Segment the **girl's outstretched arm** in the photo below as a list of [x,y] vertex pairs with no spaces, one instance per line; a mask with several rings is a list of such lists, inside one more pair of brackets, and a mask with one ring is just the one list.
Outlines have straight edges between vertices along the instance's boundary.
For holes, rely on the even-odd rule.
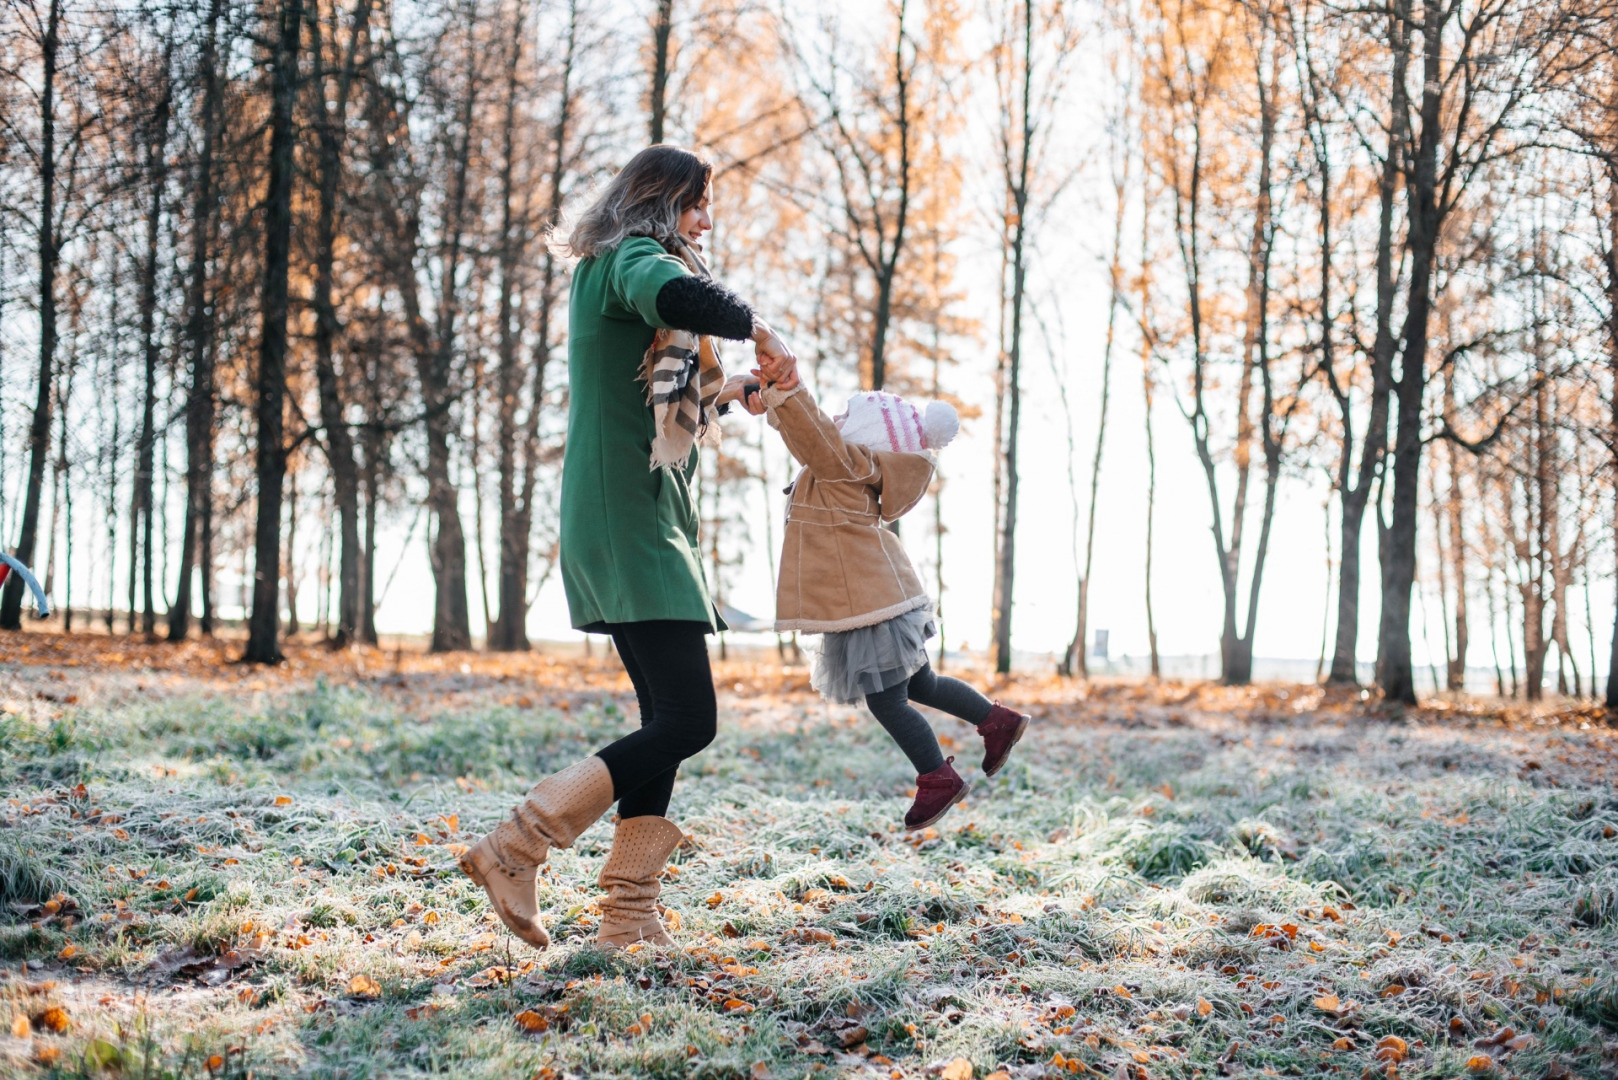
[[845,442],[832,419],[821,410],[808,390],[800,384],[795,389],[783,390],[775,386],[765,386],[761,395],[767,408],[769,423],[778,430],[792,455],[808,469],[818,481],[825,483],[854,483],[879,487],[881,476],[874,453],[866,447]]

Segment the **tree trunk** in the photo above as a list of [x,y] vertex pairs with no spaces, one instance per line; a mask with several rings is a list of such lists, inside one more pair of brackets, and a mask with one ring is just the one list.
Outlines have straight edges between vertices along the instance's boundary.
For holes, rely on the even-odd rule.
[[[886,376],[886,341],[891,323],[894,286],[905,242],[911,182],[910,167],[910,147],[911,123],[908,109],[910,72],[906,69],[903,52],[906,37],[904,24],[908,0],[900,0],[893,58],[897,103],[897,135],[899,147],[899,171],[896,187],[897,204],[893,237],[882,258],[884,239],[878,235],[877,295],[873,321],[871,353],[871,389],[879,391],[884,388]],[[872,214],[880,229],[880,217]]]
[[[142,596],[141,631],[150,639],[156,632],[153,571],[155,502],[153,489],[154,475],[156,384],[160,350],[156,327],[157,285],[164,189],[167,181],[167,139],[172,88],[169,53],[164,54],[163,84],[146,132],[147,178],[150,184],[144,258],[140,272],[138,304],[144,365],[142,409],[132,507],[132,530],[139,530],[139,561]],[[136,541],[132,531],[132,554]]]
[[[52,383],[57,342],[55,284],[58,257],[54,200],[56,177],[54,106],[61,10],[61,0],[50,0],[44,36],[41,43],[42,73],[40,92],[41,131],[39,157],[41,203],[38,222],[40,347],[37,393],[29,430],[30,459],[23,513],[14,557],[25,564],[33,561],[46,465],[50,453],[49,439],[52,405]],[[0,629],[20,630],[24,585],[20,575],[11,574],[0,594]]]
[[[316,166],[318,199],[315,228],[315,276],[312,304],[315,317],[313,344],[324,450],[331,470],[333,493],[339,517],[338,621],[332,640],[334,647],[345,647],[356,638],[360,604],[359,484],[353,437],[345,416],[345,405],[333,355],[336,339],[341,331],[334,296],[334,265],[338,226],[338,201],[343,173],[343,142],[351,90],[356,75],[360,43],[367,36],[372,0],[356,0],[351,18],[350,34],[337,75],[335,100],[326,101],[324,71],[316,83],[321,89],[317,123],[318,153]],[[322,61],[319,7],[312,8],[310,52],[318,66]]]
[[1123,301],[1124,273],[1122,250],[1131,157],[1129,149],[1126,145],[1114,165],[1115,214],[1113,224],[1113,241],[1109,266],[1109,304],[1102,363],[1102,379],[1095,447],[1091,468],[1084,557],[1077,589],[1075,632],[1067,650],[1064,674],[1075,674],[1088,679],[1087,642],[1088,593],[1091,585],[1099,486],[1110,397],[1110,374],[1118,311]]
[[1422,408],[1427,379],[1426,362],[1433,272],[1441,220],[1437,189],[1437,161],[1442,122],[1441,46],[1449,14],[1440,0],[1423,0],[1423,82],[1419,129],[1411,155],[1411,169],[1406,183],[1410,278],[1407,292],[1401,370],[1395,386],[1398,409],[1394,449],[1391,523],[1380,539],[1388,551],[1383,560],[1382,605],[1379,639],[1379,681],[1386,698],[1408,704],[1416,703],[1409,634],[1411,596],[1415,575],[1420,471]]
[[656,0],[656,13],[653,24],[653,68],[649,95],[650,131],[650,143],[655,144],[663,143],[666,111],[666,98],[670,66],[669,59],[673,0]]
[[192,207],[192,247],[188,276],[187,317],[184,336],[190,351],[191,384],[186,408],[187,494],[178,580],[174,601],[168,612],[168,638],[176,642],[185,640],[190,630],[193,569],[197,560],[206,505],[211,501],[211,486],[215,393],[212,344],[213,321],[207,310],[207,284],[214,198],[213,156],[219,132],[220,92],[217,52],[218,27],[223,16],[224,0],[210,0],[208,19],[198,66],[203,80],[202,129]]
[[296,554],[296,535],[298,515],[297,467],[289,467],[286,474],[286,491],[287,521],[284,545],[284,583],[287,618],[284,632],[287,639],[295,638],[301,629],[298,611],[298,588]]
[[[1605,253],[1606,289],[1608,307],[1606,325],[1611,408],[1609,436],[1615,469],[1618,469],[1618,156],[1609,156],[1606,160],[1608,237],[1609,247]],[[1614,626],[1609,655],[1609,668],[1604,698],[1605,705],[1610,714],[1618,714],[1618,604],[1615,604]],[[1618,547],[1618,485],[1614,485],[1614,515],[1615,547]]]
[[1376,256],[1376,324],[1371,360],[1372,390],[1367,429],[1361,443],[1357,476],[1353,467],[1354,439],[1350,396],[1335,383],[1335,368],[1326,368],[1339,404],[1344,432],[1337,484],[1341,504],[1340,552],[1336,633],[1328,684],[1358,685],[1357,654],[1361,577],[1361,542],[1365,514],[1373,488],[1379,485],[1385,458],[1392,382],[1392,362],[1396,341],[1392,326],[1397,277],[1394,244],[1395,199],[1400,186],[1407,119],[1406,76],[1409,57],[1407,10],[1401,2],[1387,17],[1391,52],[1389,139],[1378,182],[1379,210]]
[[[520,69],[525,35],[519,30],[513,34],[506,59],[504,111],[502,121],[502,155],[500,175],[501,227],[498,257],[500,281],[498,302],[497,437],[499,521],[498,615],[490,618],[486,646],[493,651],[527,651],[529,644],[526,633],[527,575],[529,544],[527,521],[517,501],[518,415],[524,372],[517,355],[522,329],[516,322],[519,312],[516,303],[518,267],[524,263],[530,232],[526,197],[520,210],[516,203],[516,135]],[[667,15],[668,1],[659,4],[660,17]],[[661,108],[654,79],[654,106]],[[661,115],[654,115],[654,127],[661,128]],[[537,412],[541,404],[535,399],[529,407]],[[662,44],[666,49],[666,30]]]
[[278,640],[279,625],[280,515],[287,454],[283,432],[283,414],[286,385],[288,287],[295,132],[294,115],[303,0],[280,0],[279,31],[272,62],[269,180],[265,200],[265,268],[261,296],[262,329],[256,385],[256,473],[258,482],[255,539],[255,573],[245,661],[276,664],[283,659]]
[[[1449,470],[1447,504],[1450,566],[1455,592],[1455,607],[1453,628],[1454,653],[1448,660],[1446,688],[1454,693],[1464,691],[1469,632],[1467,606],[1466,551],[1463,524],[1464,509],[1461,492],[1461,471],[1457,448],[1453,444],[1447,448]],[[1445,379],[1445,416],[1453,415],[1455,401],[1453,367]]]
[[1012,657],[1011,631],[1014,602],[1015,552],[1018,488],[1018,440],[1020,421],[1020,369],[1022,322],[1026,283],[1026,215],[1032,159],[1033,124],[1032,120],[1033,4],[1023,4],[1023,58],[1019,163],[1012,194],[1016,222],[1013,230],[1011,267],[1012,281],[1011,325],[1007,363],[1007,426],[1005,450],[1005,504],[999,548],[997,594],[1000,600],[995,619],[995,669],[1000,674],[1010,673]]

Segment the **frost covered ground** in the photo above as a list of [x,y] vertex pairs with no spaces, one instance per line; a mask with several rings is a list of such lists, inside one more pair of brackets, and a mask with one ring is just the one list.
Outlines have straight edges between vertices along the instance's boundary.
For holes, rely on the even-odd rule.
[[454,860],[530,784],[636,723],[627,685],[609,661],[300,653],[301,662],[270,673],[218,664],[212,651],[102,643],[41,645],[0,669],[0,1075],[464,1077],[1068,1076],[1610,1076],[1618,1075],[1618,742],[1597,717],[1498,715],[1475,703],[1390,715],[1316,689],[1066,684],[1029,679],[996,690],[1035,713],[1035,725],[1002,774],[984,782],[969,729],[938,718],[974,793],[933,829],[914,837],[898,828],[913,776],[873,720],[805,694],[802,673],[763,663],[722,665],[721,738],[682,775],[671,814],[687,833],[663,891],[681,949],[606,952],[591,944],[594,880],[611,833],[605,820],[552,860],[540,883],[556,945],[537,954],[505,934]]

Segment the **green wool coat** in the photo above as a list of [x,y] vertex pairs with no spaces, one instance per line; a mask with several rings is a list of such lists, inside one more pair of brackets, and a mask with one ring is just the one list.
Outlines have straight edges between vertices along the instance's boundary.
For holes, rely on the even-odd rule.
[[611,252],[582,260],[574,269],[569,306],[569,412],[560,507],[560,567],[573,627],[605,632],[605,624],[653,620],[683,620],[707,623],[711,631],[727,629],[713,603],[704,572],[698,535],[698,516],[690,487],[698,461],[695,447],[683,471],[649,467],[655,420],[638,372],[656,329],[667,327],[656,312],[656,294],[666,282],[690,270],[652,238],[629,237]]

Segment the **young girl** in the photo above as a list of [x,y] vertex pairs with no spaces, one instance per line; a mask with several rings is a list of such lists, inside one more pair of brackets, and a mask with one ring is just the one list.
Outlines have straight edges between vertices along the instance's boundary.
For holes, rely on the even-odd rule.
[[1027,727],[1030,717],[994,703],[960,680],[935,675],[928,662],[924,642],[936,633],[930,600],[896,533],[882,526],[911,510],[925,495],[935,470],[932,452],[945,446],[959,430],[956,411],[946,403],[933,402],[922,411],[892,393],[855,394],[841,415],[828,419],[792,372],[764,360],[759,373],[770,383],[761,392],[770,420],[802,467],[791,488],[777,593],[776,630],[823,634],[811,682],[829,701],[851,704],[863,701],[918,770],[916,799],[905,816],[906,829],[918,830],[934,823],[967,794],[968,786],[943,756],[929,723],[909,704],[912,700],[973,723],[986,744],[982,766],[985,776],[998,772]]

